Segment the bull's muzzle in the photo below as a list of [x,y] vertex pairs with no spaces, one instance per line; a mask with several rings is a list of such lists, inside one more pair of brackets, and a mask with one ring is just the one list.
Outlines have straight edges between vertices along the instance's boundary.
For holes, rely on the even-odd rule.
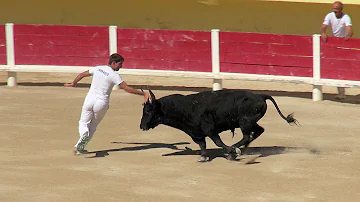
[[140,129],[144,131],[148,131],[149,129],[149,127],[144,126],[140,125]]

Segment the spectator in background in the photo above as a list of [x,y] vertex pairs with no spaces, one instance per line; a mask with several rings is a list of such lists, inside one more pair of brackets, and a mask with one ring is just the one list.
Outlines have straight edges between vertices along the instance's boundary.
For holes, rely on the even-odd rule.
[[[327,14],[321,27],[321,36],[323,41],[326,42],[328,37],[326,33],[327,28],[330,24],[332,32],[332,36],[344,38],[346,41],[350,39],[352,37],[353,33],[351,20],[350,16],[344,13],[343,12],[343,4],[339,1],[335,1],[332,6],[332,8],[333,12]],[[343,99],[346,97],[345,94],[345,88],[341,87],[338,87],[338,94],[337,99]]]
[[150,95],[142,91],[137,90],[129,86],[125,83],[117,72],[122,66],[124,59],[121,55],[114,53],[109,58],[108,65],[101,66],[97,66],[87,71],[81,73],[76,77],[72,83],[63,84],[68,87],[74,87],[83,77],[93,76],[93,77],[89,91],[84,101],[82,108],[81,116],[79,122],[79,134],[80,136],[78,142],[74,145],[75,149],[74,154],[78,155],[87,153],[85,147],[91,139],[95,132],[98,125],[101,121],[105,115],[109,107],[110,95],[114,86],[117,85],[124,90],[129,93],[140,95],[144,96],[144,104],[149,99]]

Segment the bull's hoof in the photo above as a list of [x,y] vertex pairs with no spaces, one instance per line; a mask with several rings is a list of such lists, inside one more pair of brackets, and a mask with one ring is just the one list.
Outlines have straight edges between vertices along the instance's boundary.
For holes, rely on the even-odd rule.
[[236,154],[232,153],[230,154],[225,154],[225,158],[228,160],[232,161],[237,160],[235,159],[239,156]]
[[228,160],[236,160],[237,157],[241,155],[241,150],[239,148],[235,147],[233,151],[230,153],[225,154],[225,158]]
[[205,156],[201,156],[198,160],[198,162],[205,162],[209,161],[209,157]]
[[237,156],[240,156],[242,154],[241,149],[236,147],[235,150]]

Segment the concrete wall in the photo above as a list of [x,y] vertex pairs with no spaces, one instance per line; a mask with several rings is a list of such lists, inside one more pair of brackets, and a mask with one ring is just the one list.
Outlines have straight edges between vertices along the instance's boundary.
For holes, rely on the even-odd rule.
[[[218,28],[222,30],[248,32],[291,34],[311,35],[318,32],[323,19],[326,14],[331,11],[331,4],[292,3],[288,2],[261,2],[253,0],[218,0],[219,5],[207,5],[198,1],[205,2],[210,0],[126,0],[79,1],[65,0],[60,1],[38,0],[27,1],[23,0],[9,1],[11,0],[3,0],[0,7],[0,23],[5,23],[9,22],[16,23],[75,25],[115,25],[125,28],[146,28],[159,29],[192,30],[209,30],[213,28]],[[356,19],[360,19],[360,5],[345,5],[345,12],[349,14],[353,20],[355,34],[354,37],[360,37],[360,31],[358,31],[359,23]]]

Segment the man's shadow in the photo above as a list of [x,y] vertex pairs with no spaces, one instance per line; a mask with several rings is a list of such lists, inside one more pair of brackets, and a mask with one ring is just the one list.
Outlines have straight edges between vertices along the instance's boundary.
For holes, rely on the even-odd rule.
[[135,151],[151,149],[160,148],[166,148],[174,150],[182,150],[177,147],[178,145],[182,145],[191,144],[188,142],[181,142],[169,144],[165,143],[143,143],[125,142],[112,142],[110,143],[117,144],[126,144],[139,145],[141,146],[126,147],[115,149],[101,150],[88,152],[88,154],[95,154],[95,156],[89,157],[86,158],[91,158],[104,157],[109,155],[109,152],[131,151]]

